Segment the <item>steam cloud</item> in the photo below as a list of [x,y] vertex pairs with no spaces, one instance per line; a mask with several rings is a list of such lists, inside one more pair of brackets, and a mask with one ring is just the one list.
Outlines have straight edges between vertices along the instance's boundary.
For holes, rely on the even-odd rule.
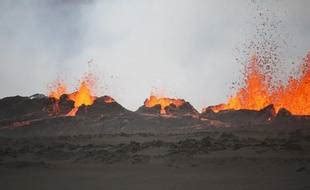
[[281,30],[288,46],[282,47],[284,64],[290,65],[292,61],[298,63],[310,48],[310,14],[308,10],[310,2],[306,0],[293,1],[287,0],[272,2],[268,1],[256,2],[242,0],[234,1],[207,1],[203,0],[189,1],[170,0],[148,1],[126,1],[54,0],[42,1],[38,0],[20,1],[1,0],[0,5],[0,84],[1,88],[0,97],[15,95],[29,95],[40,92],[46,92],[47,84],[60,76],[73,85],[77,85],[77,80],[89,67],[87,62],[91,59],[95,66],[94,70],[98,73],[103,84],[102,94],[109,94],[126,107],[133,110],[140,106],[153,88],[162,88],[166,90],[168,95],[183,98],[191,102],[196,108],[200,109],[205,106],[222,102],[226,100],[232,82],[238,79],[242,65],[236,62],[236,47],[251,37],[255,30],[255,17],[258,3],[263,10],[268,8],[282,21]]

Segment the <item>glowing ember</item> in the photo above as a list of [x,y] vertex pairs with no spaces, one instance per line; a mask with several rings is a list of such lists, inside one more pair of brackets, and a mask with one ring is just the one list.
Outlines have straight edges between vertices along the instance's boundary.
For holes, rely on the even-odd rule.
[[301,69],[302,75],[296,79],[292,78],[288,81],[287,85],[280,85],[272,89],[270,88],[271,84],[268,84],[265,79],[265,75],[261,72],[259,66],[258,68],[257,60],[254,56],[252,59],[246,73],[245,86],[238,91],[235,95],[230,98],[226,104],[221,104],[210,108],[216,112],[221,110],[232,109],[238,110],[239,109],[246,109],[259,110],[265,107],[270,104],[274,104],[276,111],[277,111],[281,108],[285,108],[294,114],[299,115],[310,115],[310,54],[309,52],[306,58],[305,57],[304,63]]
[[164,97],[157,97],[153,95],[152,95],[147,99],[145,100],[144,105],[147,107],[154,107],[156,105],[160,105],[161,107],[160,113],[162,114],[166,114],[165,108],[171,104],[174,104],[177,108],[185,103],[185,101],[181,99],[175,99]]

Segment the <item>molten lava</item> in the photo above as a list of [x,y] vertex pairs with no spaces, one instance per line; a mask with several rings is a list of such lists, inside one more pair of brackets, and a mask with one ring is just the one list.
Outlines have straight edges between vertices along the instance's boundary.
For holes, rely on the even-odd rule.
[[48,92],[48,97],[52,98],[56,98],[54,99],[59,100],[61,96],[62,95],[66,93],[67,92],[67,88],[65,84],[59,80],[57,80],[49,86],[50,90],[49,94]]
[[270,89],[271,85],[267,82],[266,77],[261,71],[257,61],[256,56],[252,58],[246,72],[245,82],[245,86],[239,89],[235,95],[229,98],[227,104],[220,104],[216,106],[212,106],[211,109],[216,112],[221,110],[232,109],[238,110],[243,109],[259,110],[265,107],[270,104],[273,104],[277,112],[281,108],[285,108],[295,115],[310,115],[310,52],[304,60],[304,63],[301,69],[302,74],[297,78],[291,78],[286,85],[282,84]]
[[265,81],[265,77],[261,72],[258,66],[257,61],[257,57],[253,56],[248,67],[247,68],[245,79],[245,86],[238,91],[235,95],[235,96],[229,98],[228,102],[225,104],[221,104],[212,108],[215,112],[216,111],[227,109],[244,109],[259,110],[265,107],[269,104],[270,104],[270,97],[268,89],[268,86]]
[[[73,101],[74,103],[74,107],[70,112],[65,115],[69,116],[75,116],[78,109],[81,105],[91,105],[93,104],[95,99],[94,92],[95,85],[96,81],[96,79],[92,74],[88,73],[82,79],[78,88],[74,93],[68,94],[68,99]],[[54,113],[59,113],[59,100],[61,96],[67,92],[67,89],[63,82],[57,81],[53,83],[55,84],[50,85],[50,91],[48,96],[54,98],[55,98],[54,106],[53,107]]]
[[84,81],[82,81],[79,88],[76,92],[73,93],[68,96],[70,100],[74,101],[74,108],[66,115],[69,116],[75,116],[78,109],[81,105],[92,105],[95,99],[95,98],[92,94],[91,86],[86,82]]
[[145,107],[154,107],[156,105],[160,105],[161,107],[160,113],[162,114],[166,114],[165,108],[171,104],[174,104],[177,108],[185,103],[185,101],[181,99],[175,99],[164,97],[159,97],[152,95],[147,99],[146,99],[144,103]]
[[66,85],[60,80],[56,80],[56,81],[50,84],[49,87],[50,92],[48,93],[48,97],[53,98],[53,111],[50,113],[51,115],[56,114],[60,112],[59,103],[60,97],[64,94],[66,93],[67,89]]
[[274,92],[270,95],[273,97],[273,100],[276,110],[278,110],[281,108],[285,108],[291,112],[292,113],[298,115],[310,115],[310,52],[309,52],[304,60],[304,62],[301,68],[300,69],[301,75],[297,78],[291,78],[286,86],[282,85]]

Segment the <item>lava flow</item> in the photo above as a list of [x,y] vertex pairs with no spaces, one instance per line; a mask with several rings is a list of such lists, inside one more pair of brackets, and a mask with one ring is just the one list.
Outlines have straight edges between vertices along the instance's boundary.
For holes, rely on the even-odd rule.
[[281,108],[284,108],[288,110],[293,114],[298,115],[310,115],[310,54],[309,52],[305,59],[301,69],[301,75],[296,78],[291,78],[286,85],[281,84],[275,87],[271,88],[271,84],[267,82],[266,77],[261,71],[255,55],[251,60],[246,72],[245,82],[245,86],[239,89],[235,95],[229,98],[227,104],[220,104],[216,106],[212,106],[211,109],[216,112],[221,110],[234,109],[236,110],[243,109],[259,110],[270,104],[274,105],[276,112]]
[[182,99],[176,99],[164,97],[158,97],[154,95],[152,95],[147,99],[146,99],[144,103],[145,107],[154,107],[156,105],[160,105],[161,107],[160,113],[162,114],[166,114],[165,108],[171,104],[173,104],[177,107],[179,107],[185,103],[186,102]]

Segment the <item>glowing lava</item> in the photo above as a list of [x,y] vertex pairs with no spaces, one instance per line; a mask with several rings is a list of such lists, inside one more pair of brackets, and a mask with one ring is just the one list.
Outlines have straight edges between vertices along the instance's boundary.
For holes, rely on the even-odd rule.
[[273,100],[276,110],[278,110],[281,108],[285,108],[291,112],[292,113],[298,115],[310,115],[310,51],[305,58],[304,62],[300,70],[301,73],[299,77],[295,78],[290,78],[286,86],[282,85],[274,92],[270,95],[273,97]]
[[[73,101],[74,103],[74,107],[70,112],[65,115],[70,116],[75,116],[78,109],[81,105],[87,105],[85,106],[91,105],[93,104],[95,99],[94,93],[95,85],[97,81],[95,77],[92,74],[88,73],[82,79],[77,90],[74,92],[70,94],[68,94],[68,99]],[[66,85],[62,82],[58,80],[53,84],[50,87],[49,97],[52,97],[56,99],[56,101],[54,104],[54,113],[58,113],[60,111],[58,103],[60,98],[63,94],[66,94],[67,90]]]
[[81,105],[87,105],[85,106],[91,105],[94,103],[95,97],[91,94],[93,94],[92,92],[91,85],[86,81],[82,81],[77,91],[73,93],[68,96],[70,100],[74,101],[74,108],[66,115],[69,116],[75,116],[78,109]]
[[52,98],[56,98],[54,99],[59,100],[61,96],[61,95],[65,94],[67,92],[67,88],[65,84],[61,81],[60,80],[56,80],[54,83],[50,84],[49,88],[50,90],[48,94],[48,97]]
[[184,104],[186,102],[182,99],[176,99],[164,97],[158,97],[154,95],[152,95],[147,99],[146,99],[144,103],[145,107],[154,107],[156,105],[160,105],[161,107],[160,113],[162,114],[166,114],[165,108],[171,104],[173,104],[177,107],[178,107]]
[[282,84],[270,89],[271,84],[267,83],[266,77],[261,71],[258,65],[255,55],[251,60],[246,72],[245,82],[245,86],[239,89],[235,95],[229,98],[227,104],[221,104],[211,107],[212,110],[216,112],[221,110],[234,109],[236,110],[243,109],[259,110],[265,107],[270,104],[273,104],[277,112],[281,108],[285,108],[295,115],[310,115],[310,54],[309,52],[304,61],[304,63],[301,69],[301,75],[297,78],[291,78],[286,85]]
[[247,69],[245,79],[245,86],[238,91],[235,95],[235,96],[229,98],[228,102],[226,104],[222,104],[215,106],[212,107],[213,110],[216,111],[228,109],[244,109],[259,110],[265,107],[269,104],[270,104],[270,97],[268,89],[268,86],[265,81],[265,76],[261,73],[259,68],[257,64],[257,57],[253,56],[248,67],[245,69]]
[[67,89],[66,85],[60,80],[56,80],[56,81],[50,84],[49,87],[50,90],[48,94],[48,97],[53,98],[53,109],[52,113],[50,113],[51,115],[56,114],[60,112],[59,103],[60,97],[64,94],[66,93]]

